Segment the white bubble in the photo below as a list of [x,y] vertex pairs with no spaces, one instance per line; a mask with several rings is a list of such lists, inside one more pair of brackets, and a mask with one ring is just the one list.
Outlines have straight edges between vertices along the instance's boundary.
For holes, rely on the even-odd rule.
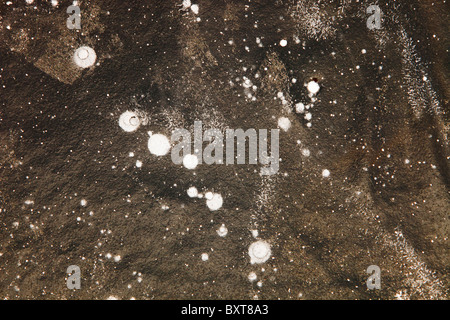
[[228,230],[224,224],[222,224],[217,231],[217,234],[221,237],[225,237],[227,235],[228,231]]
[[284,117],[280,117],[278,120],[278,127],[279,127],[284,131],[288,131],[291,126],[291,122],[288,118]]
[[119,118],[119,125],[124,131],[128,132],[132,132],[136,130],[140,125],[140,120],[137,114],[131,111],[127,111],[123,113],[122,113],[120,117]]
[[215,211],[220,209],[221,208],[223,203],[223,199],[221,195],[217,193],[214,193],[212,198],[207,200],[206,203],[208,207],[211,211]]
[[283,39],[280,41],[280,46],[285,47],[287,44],[288,43],[287,40]]
[[320,89],[320,85],[315,81],[310,81],[307,85],[307,90],[312,94],[316,94]]
[[136,166],[137,168],[141,168],[143,164],[142,161],[138,160],[136,162]]
[[191,5],[191,0],[183,0],[182,5],[184,8],[189,8]]
[[199,6],[196,4],[192,4],[194,5],[191,5],[190,9],[191,7],[191,9],[194,14],[198,14],[199,12]]
[[271,251],[270,246],[266,241],[260,240],[251,244],[249,248],[249,254],[251,261],[252,264],[256,263],[260,264],[265,262],[269,259],[271,255]]
[[295,105],[295,109],[297,113],[303,113],[305,110],[305,105],[302,103],[298,103]]
[[183,162],[184,167],[190,170],[194,169],[197,167],[198,163],[198,157],[195,155],[189,154],[185,156],[184,155]]
[[97,57],[95,51],[91,48],[87,46],[82,46],[75,51],[73,58],[76,65],[82,68],[87,68],[92,66],[95,62]]
[[85,207],[87,204],[87,200],[83,199],[80,201],[81,206]]
[[306,157],[309,157],[310,155],[310,150],[305,148],[306,149],[302,149],[302,155]]
[[207,192],[205,193],[205,197],[207,200],[211,200],[213,197],[213,193],[211,192]]
[[202,261],[207,261],[209,259],[209,255],[206,253],[202,253],[201,257]]
[[257,276],[255,272],[250,272],[248,276],[248,280],[251,282],[255,281],[257,278]]
[[197,197],[198,195],[198,191],[196,187],[192,186],[193,187],[190,187],[187,191],[188,196],[192,198]]
[[148,148],[151,153],[157,156],[163,156],[167,154],[169,152],[170,148],[170,144],[168,139],[165,135],[161,134],[155,134],[151,135],[148,141]]
[[322,172],[322,176],[325,178],[329,177],[330,175],[330,171],[328,169],[324,169]]

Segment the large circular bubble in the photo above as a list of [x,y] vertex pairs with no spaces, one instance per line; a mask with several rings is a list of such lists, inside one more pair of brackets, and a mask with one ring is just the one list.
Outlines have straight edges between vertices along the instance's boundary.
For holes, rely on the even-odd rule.
[[75,51],[73,58],[76,65],[82,68],[87,68],[92,66],[95,62],[97,57],[95,51],[90,47],[86,46],[82,46]]
[[169,151],[171,146],[170,147],[170,143],[168,139],[165,135],[161,134],[154,134],[150,136],[148,143],[148,148],[151,153],[157,156],[162,156],[166,155]]
[[251,261],[252,264],[256,263],[260,264],[265,262],[269,259],[271,255],[271,251],[270,246],[266,241],[260,240],[251,244],[249,248],[249,254]]

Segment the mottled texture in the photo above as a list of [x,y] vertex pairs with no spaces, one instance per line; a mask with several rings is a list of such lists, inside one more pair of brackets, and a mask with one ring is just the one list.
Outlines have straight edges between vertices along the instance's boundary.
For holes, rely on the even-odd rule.
[[[0,299],[103,299],[113,296],[122,299],[343,299],[448,299],[449,277],[449,117],[448,4],[441,1],[377,1],[384,14],[381,30],[368,30],[366,9],[372,1],[232,1],[200,0],[198,16],[175,1],[78,1],[82,14],[81,31],[66,29],[67,8],[72,1],[60,1],[56,8],[47,3],[28,5],[23,1],[0,7]],[[168,135],[177,127],[193,130],[194,121],[202,120],[204,128],[274,129],[280,116],[292,122],[288,132],[280,131],[280,169],[276,176],[259,176],[260,165],[199,165],[194,171],[172,163],[170,156],[153,157],[147,148],[148,130]],[[251,264],[247,249],[254,240],[251,230],[259,230],[258,238],[270,242],[272,257],[262,265]],[[71,59],[74,50],[85,44],[95,49],[98,64],[86,70],[76,68]],[[209,212],[204,199],[190,198],[186,191],[191,187],[220,193],[225,201],[219,211]],[[294,111],[297,102],[312,103],[304,84],[314,79],[321,85],[309,120]],[[123,132],[117,121],[125,110],[136,111],[145,122],[133,133]],[[66,289],[67,266],[78,265],[82,273],[81,290]],[[381,267],[381,290],[368,290],[366,268],[372,264]],[[216,231],[224,223],[229,233],[221,238]],[[257,274],[257,282],[247,280],[251,271]],[[257,90],[242,86],[247,78]],[[279,45],[281,39],[288,40],[285,48]],[[202,261],[202,253],[208,253],[210,259]],[[331,176],[321,176],[326,168]]]

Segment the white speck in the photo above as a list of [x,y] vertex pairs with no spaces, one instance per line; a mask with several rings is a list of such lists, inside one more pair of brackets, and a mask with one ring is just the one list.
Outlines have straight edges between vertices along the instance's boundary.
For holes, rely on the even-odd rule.
[[118,300],[118,297],[116,296],[110,296],[106,299],[109,300]]
[[312,115],[309,111],[308,113],[306,113],[304,118],[309,121],[310,120],[312,119]]
[[190,170],[194,169],[197,167],[198,163],[198,157],[195,155],[189,154],[185,156],[184,155],[183,162],[184,167]]
[[23,202],[27,205],[33,205],[34,203],[34,201],[32,200],[26,200]]
[[87,204],[87,200],[83,199],[80,201],[81,206],[85,207]]
[[410,160],[409,159],[405,159],[404,162],[405,164],[409,164],[410,162]]
[[249,248],[249,255],[251,259],[252,264],[256,263],[260,264],[265,262],[269,259],[271,255],[271,251],[270,246],[266,241],[260,240],[251,244]]
[[119,125],[124,131],[128,132],[132,132],[136,130],[140,125],[140,120],[137,114],[131,111],[127,111],[123,113],[122,113],[120,117],[119,118]]
[[148,141],[148,148],[151,153],[157,156],[163,156],[167,154],[169,152],[170,148],[170,144],[168,139],[165,135],[159,134],[155,134],[151,135]]
[[115,257],[114,255],[114,260],[115,262],[119,262],[121,260],[121,256],[120,255],[116,255]]
[[315,81],[312,81],[308,82],[307,86],[307,90],[312,94],[317,94],[317,93],[320,89],[320,85]]
[[192,186],[193,187],[190,187],[187,191],[188,196],[192,198],[197,197],[198,195],[198,191],[196,187]]
[[221,237],[225,237],[227,235],[228,231],[228,230],[224,224],[222,224],[217,231],[217,234]]
[[91,48],[87,46],[82,46],[75,51],[73,58],[76,65],[82,68],[87,68],[92,66],[95,62],[97,57],[95,51]]
[[253,237],[256,238],[257,238],[259,234],[258,230],[255,229],[251,231]]
[[250,272],[248,276],[248,280],[251,282],[255,281],[257,278],[257,276],[255,272]]
[[201,257],[202,261],[207,261],[209,259],[209,255],[206,253],[202,253]]
[[198,14],[199,12],[199,6],[196,4],[194,4],[190,7],[191,9],[194,14]]
[[280,117],[278,120],[278,127],[279,127],[284,131],[288,131],[291,126],[291,122],[288,118],[284,117]]
[[215,211],[220,209],[221,208],[223,203],[223,199],[221,195],[217,193],[214,193],[212,199],[207,200],[206,203],[208,207],[211,211]]
[[129,152],[129,157],[134,157],[134,152]]
[[361,52],[363,54],[365,54],[367,52],[366,49],[362,49]]
[[143,164],[142,161],[138,160],[136,162],[136,166],[137,168],[141,168]]
[[287,44],[288,43],[287,40],[283,39],[280,41],[280,46],[285,47]]
[[324,169],[322,172],[322,176],[325,178],[329,177],[330,175],[330,171],[328,169]]

